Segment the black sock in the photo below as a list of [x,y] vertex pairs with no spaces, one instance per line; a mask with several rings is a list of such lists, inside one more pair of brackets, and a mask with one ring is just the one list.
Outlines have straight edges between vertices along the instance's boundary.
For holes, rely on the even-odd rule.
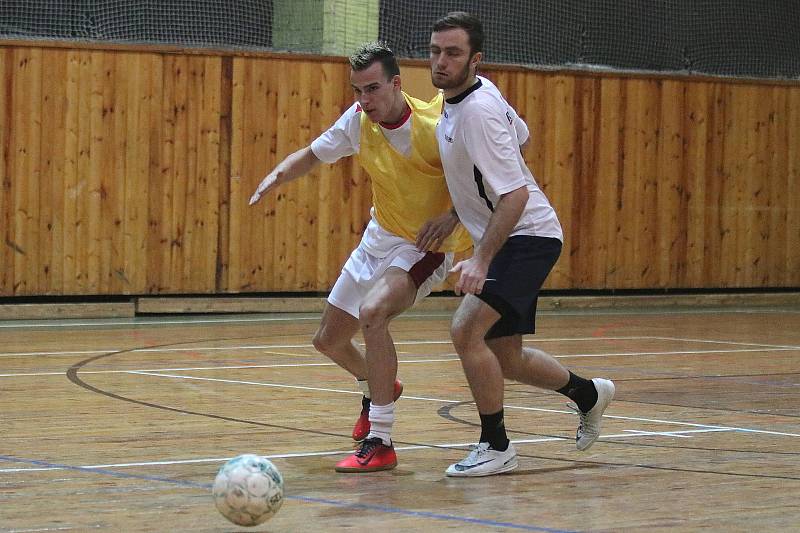
[[362,398],[362,411],[369,411],[371,399],[364,396]]
[[504,424],[504,412],[501,408],[499,412],[487,415],[479,414],[481,422],[481,434],[479,442],[488,442],[493,449],[499,451],[503,451],[507,450],[509,443]]
[[585,413],[589,411],[595,404],[598,398],[597,391],[593,382],[576,375],[569,371],[569,380],[567,385],[555,391],[562,394],[573,400],[581,411]]

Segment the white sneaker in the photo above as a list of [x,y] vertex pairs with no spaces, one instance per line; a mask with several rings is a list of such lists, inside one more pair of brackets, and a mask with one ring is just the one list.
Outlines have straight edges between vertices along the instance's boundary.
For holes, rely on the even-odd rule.
[[471,446],[471,450],[468,456],[463,460],[448,467],[446,471],[446,476],[457,477],[473,477],[493,475],[509,471],[515,469],[518,465],[516,451],[510,442],[506,451],[498,451],[491,448],[488,442],[482,442],[475,446]]
[[576,405],[568,405],[580,416],[580,422],[576,434],[576,446],[578,450],[583,451],[588,449],[596,441],[600,434],[600,430],[603,414],[615,394],[615,387],[612,381],[600,378],[593,378],[592,381],[594,383],[598,396],[596,404],[588,412],[584,413],[578,409]]

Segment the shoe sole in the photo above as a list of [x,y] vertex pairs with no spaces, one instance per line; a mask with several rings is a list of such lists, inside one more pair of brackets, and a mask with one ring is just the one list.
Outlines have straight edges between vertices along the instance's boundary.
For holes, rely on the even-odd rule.
[[[611,402],[615,394],[615,387],[612,381],[603,379],[600,382],[605,390],[610,390],[610,393],[602,405],[601,414],[601,420],[604,413],[608,406]],[[597,440],[601,434],[598,433],[597,437],[596,437],[583,447],[578,447],[577,442],[576,443],[576,448],[580,451],[585,451],[589,449]],[[596,405],[593,409],[597,407]]]
[[469,470],[462,473],[458,472],[446,472],[446,476],[451,477],[483,477],[505,473],[513,470],[518,467],[518,462],[515,457],[514,462],[499,469],[488,472],[470,473],[474,471]]
[[471,472],[469,469],[465,472],[455,472],[451,473],[449,472],[445,472],[446,477],[479,477],[494,476],[498,474],[505,474],[506,472],[510,472],[519,466],[519,463],[515,463],[512,465],[505,466],[498,470],[493,470],[490,472],[480,472],[476,474],[471,474],[466,472]]
[[340,467],[336,466],[335,469],[336,472],[345,473],[358,473],[365,472],[363,473],[381,471],[394,469],[397,465],[397,461],[392,464],[375,467],[354,468],[356,467]]

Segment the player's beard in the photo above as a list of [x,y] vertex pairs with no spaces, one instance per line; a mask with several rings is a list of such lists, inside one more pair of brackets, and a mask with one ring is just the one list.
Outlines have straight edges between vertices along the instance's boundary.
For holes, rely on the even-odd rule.
[[468,61],[462,70],[454,77],[449,77],[441,79],[437,82],[433,75],[433,70],[431,74],[432,83],[436,88],[445,90],[459,87],[464,84],[471,74],[470,71],[470,64]]

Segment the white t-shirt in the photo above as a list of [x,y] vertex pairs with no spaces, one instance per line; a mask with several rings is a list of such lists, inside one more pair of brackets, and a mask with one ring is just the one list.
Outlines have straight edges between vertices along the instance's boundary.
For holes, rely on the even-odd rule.
[[[333,163],[344,157],[350,156],[359,152],[360,142],[361,109],[358,103],[353,103],[334,124],[311,143],[311,150],[318,159],[326,163]],[[370,211],[371,218],[362,237],[361,244],[371,255],[381,258],[386,256],[393,248],[409,241],[384,229],[376,220],[373,207]],[[411,151],[411,131],[412,115],[396,128],[388,128],[381,125],[381,129],[388,142],[400,153],[410,157]]]
[[461,222],[466,227],[476,244],[481,240],[500,196],[526,185],[530,196],[521,217],[510,235],[526,235],[556,238],[563,241],[563,232],[555,211],[535,181],[522,156],[519,146],[528,139],[528,128],[510,105],[504,99],[495,85],[486,78],[478,77],[478,83],[460,95],[445,101],[444,111],[436,132],[445,175],[450,193]]

